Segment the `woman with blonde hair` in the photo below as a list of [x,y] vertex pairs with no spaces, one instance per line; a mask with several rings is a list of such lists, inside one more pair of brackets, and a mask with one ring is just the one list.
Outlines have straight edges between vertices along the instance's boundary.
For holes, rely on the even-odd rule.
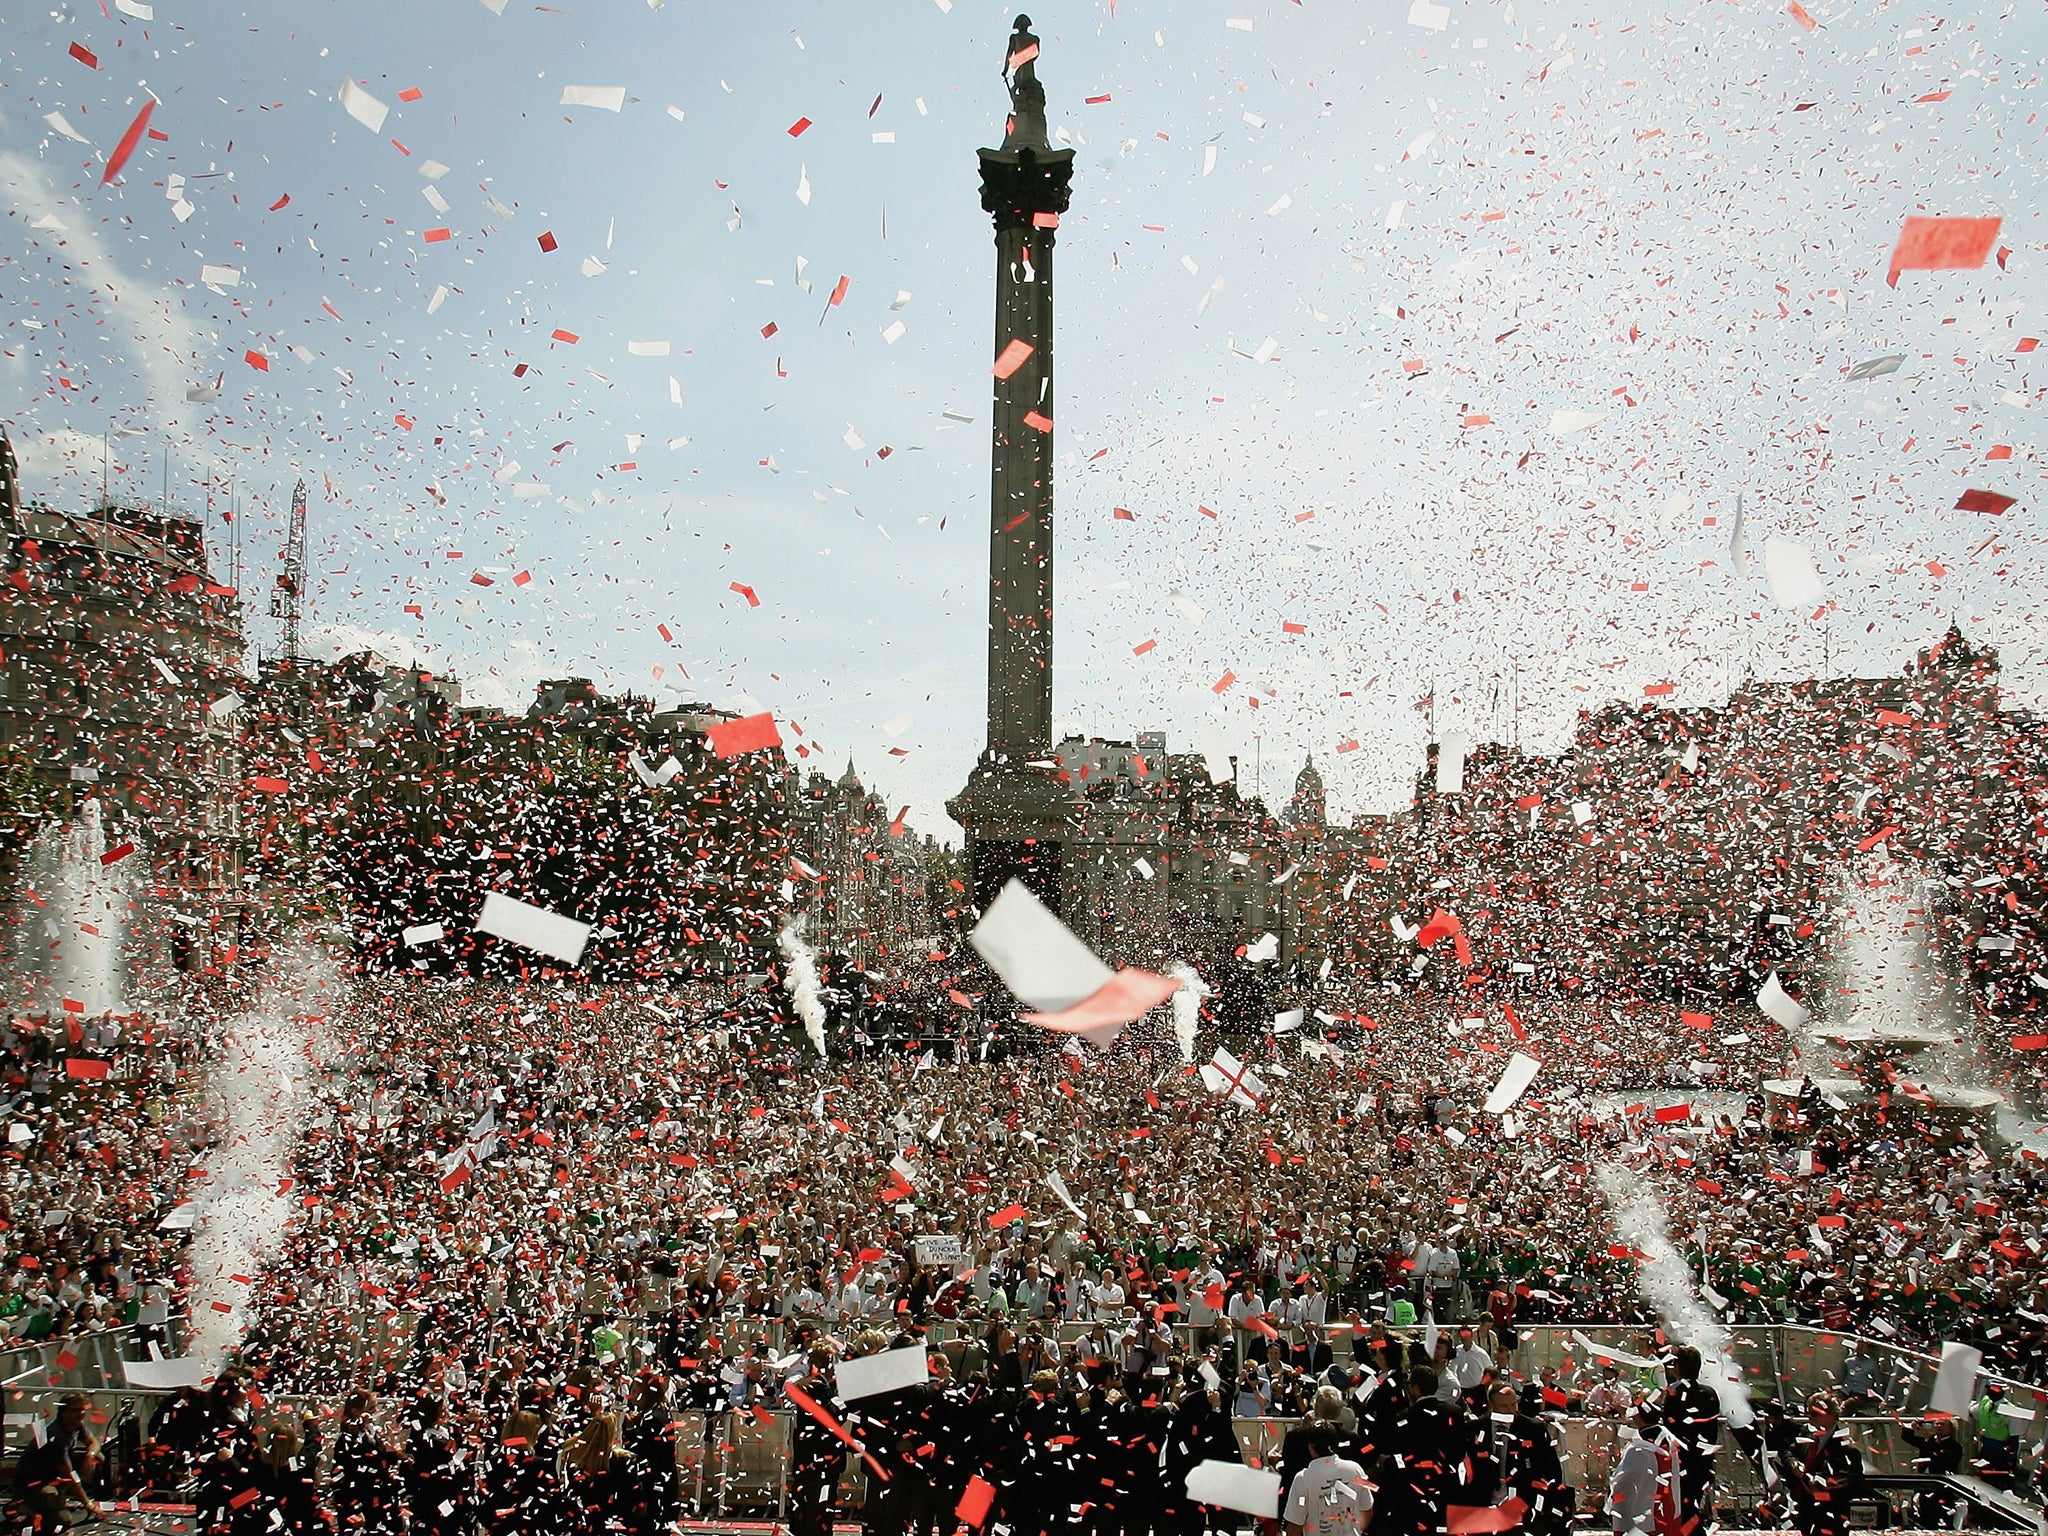
[[619,1418],[614,1412],[596,1411],[568,1447],[565,1460],[571,1504],[580,1530],[598,1536],[610,1529],[614,1517],[623,1518],[631,1508],[637,1481],[632,1457],[622,1443]]
[[317,1431],[312,1416],[290,1413],[273,1418],[258,1431],[258,1450],[255,1471],[256,1486],[282,1522],[273,1528],[287,1536],[309,1536],[329,1530],[320,1513],[315,1475],[318,1459]]
[[501,1433],[497,1464],[481,1477],[481,1526],[488,1536],[565,1536],[571,1527],[560,1481],[548,1459],[538,1452],[544,1429],[540,1415],[522,1407],[508,1416]]

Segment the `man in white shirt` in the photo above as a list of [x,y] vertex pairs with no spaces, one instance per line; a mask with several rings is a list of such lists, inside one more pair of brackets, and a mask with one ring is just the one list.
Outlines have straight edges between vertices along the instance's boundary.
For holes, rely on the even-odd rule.
[[1484,1385],[1492,1366],[1492,1360],[1488,1351],[1478,1343],[1469,1329],[1461,1332],[1459,1347],[1453,1352],[1448,1362],[1449,1374],[1455,1382],[1457,1391],[1476,1401],[1475,1396]]
[[1205,1326],[1215,1319],[1218,1311],[1208,1305],[1206,1298],[1211,1287],[1223,1288],[1226,1278],[1212,1260],[1205,1266],[1198,1265],[1190,1275],[1186,1291],[1190,1299],[1186,1321],[1197,1327]]
[[1026,1319],[1040,1317],[1051,1295],[1050,1280],[1041,1272],[1027,1272],[1018,1279],[1015,1288],[1015,1304],[1017,1312]]
[[1418,1257],[1418,1272],[1426,1269],[1433,1313],[1440,1322],[1451,1320],[1457,1311],[1460,1265],[1457,1252],[1446,1240],[1440,1239],[1431,1245],[1427,1265],[1422,1264]]
[[1118,1319],[1122,1317],[1126,1302],[1126,1292],[1112,1270],[1104,1269],[1100,1283],[1095,1286],[1093,1299],[1097,1318]]
[[1338,1436],[1333,1428],[1316,1428],[1309,1441],[1316,1458],[1293,1479],[1284,1512],[1287,1536],[1359,1536],[1369,1523],[1374,1503],[1363,1466],[1337,1455]]
[[1341,1296],[1348,1295],[1360,1253],[1357,1243],[1348,1235],[1341,1236],[1331,1253],[1337,1293]]
[[1227,1317],[1234,1324],[1242,1326],[1247,1316],[1263,1314],[1267,1310],[1264,1301],[1253,1290],[1248,1276],[1240,1280],[1238,1289],[1229,1298],[1226,1310]]
[[1655,1510],[1659,1487],[1659,1460],[1655,1446],[1632,1427],[1628,1427],[1612,1474],[1605,1509],[1618,1536],[1645,1536],[1656,1528]]

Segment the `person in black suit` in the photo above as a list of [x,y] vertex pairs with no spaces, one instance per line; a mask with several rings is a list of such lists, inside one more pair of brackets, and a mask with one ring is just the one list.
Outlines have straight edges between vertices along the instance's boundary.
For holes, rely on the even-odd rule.
[[[1899,1427],[1900,1438],[1914,1450],[1913,1467],[1915,1472],[1932,1477],[1944,1477],[1958,1473],[1962,1463],[1962,1448],[1953,1418],[1922,1418],[1917,1430],[1901,1421]],[[1916,1496],[1915,1523],[1932,1528],[1949,1527],[1954,1510],[1954,1498],[1945,1492],[1930,1491]]]
[[1358,1387],[1352,1393],[1358,1423],[1355,1440],[1345,1453],[1369,1468],[1385,1451],[1408,1401],[1401,1351],[1393,1341],[1382,1339],[1371,1345],[1368,1368],[1372,1381],[1361,1400]]
[[1375,1480],[1381,1492],[1381,1512],[1374,1526],[1381,1536],[1432,1536],[1446,1529],[1446,1509],[1461,1481],[1470,1445],[1470,1427],[1453,1407],[1439,1400],[1437,1372],[1427,1366],[1415,1366],[1408,1374],[1409,1405],[1393,1428]]
[[[848,1458],[845,1444],[810,1413],[798,1409],[792,1416],[792,1447],[788,1504],[792,1536],[833,1536],[836,1492]],[[818,1345],[809,1350],[807,1371],[797,1387],[843,1425],[846,1405],[837,1397],[829,1372],[834,1357],[829,1346]]]
[[1722,1409],[1717,1393],[1699,1380],[1702,1364],[1700,1352],[1692,1346],[1681,1346],[1674,1351],[1667,1369],[1668,1383],[1662,1399],[1662,1424],[1678,1440],[1680,1520],[1689,1529],[1694,1529],[1710,1505],[1722,1424]]
[[1175,1410],[1166,1452],[1165,1479],[1165,1507],[1155,1515],[1155,1530],[1183,1536],[1197,1536],[1206,1529],[1232,1529],[1234,1517],[1214,1506],[1195,1503],[1186,1498],[1186,1475],[1204,1460],[1243,1461],[1221,1382],[1212,1389],[1199,1374],[1199,1362],[1186,1373],[1185,1389]]
[[1821,1391],[1808,1399],[1806,1428],[1797,1438],[1785,1460],[1785,1480],[1792,1498],[1795,1523],[1804,1536],[1844,1536],[1849,1529],[1849,1504],[1866,1490],[1862,1453],[1838,1431],[1838,1409],[1832,1395]]
[[1503,1383],[1492,1390],[1487,1419],[1473,1427],[1470,1477],[1456,1502],[1493,1506],[1513,1497],[1520,1500],[1525,1510],[1517,1529],[1539,1536],[1559,1536],[1568,1529],[1572,1512],[1571,1499],[1553,1437],[1544,1421],[1519,1412],[1516,1388]]
[[446,1406],[439,1398],[429,1396],[416,1404],[408,1442],[405,1474],[412,1530],[425,1536],[455,1536],[470,1525],[474,1475],[465,1467],[464,1449],[445,1423]]

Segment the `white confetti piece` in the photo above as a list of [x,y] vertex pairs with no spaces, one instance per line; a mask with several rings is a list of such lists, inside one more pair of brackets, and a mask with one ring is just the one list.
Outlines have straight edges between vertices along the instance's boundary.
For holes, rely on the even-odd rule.
[[357,85],[353,79],[345,79],[340,89],[340,101],[348,115],[374,133],[381,132],[389,112],[389,106]]
[[626,98],[626,89],[622,86],[604,86],[566,85],[562,91],[558,105],[590,107],[615,113],[621,112]]

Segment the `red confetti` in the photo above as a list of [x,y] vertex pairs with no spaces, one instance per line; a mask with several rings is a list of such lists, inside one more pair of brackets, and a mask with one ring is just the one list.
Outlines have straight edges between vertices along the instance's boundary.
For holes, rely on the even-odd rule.
[[102,175],[101,184],[106,185],[116,179],[132,154],[147,127],[150,116],[156,104],[155,98],[146,101],[117,144]]
[[1887,283],[1895,288],[1899,272],[1910,270],[1968,270],[1982,267],[1997,239],[2002,223],[2000,217],[1932,217],[1907,216],[1890,261]]
[[706,732],[715,756],[723,760],[751,752],[779,747],[782,742],[771,713],[762,713],[714,725]]
[[1992,491],[1972,489],[1966,490],[1955,505],[1956,510],[1995,515],[2001,515],[2015,504],[2016,498]]

